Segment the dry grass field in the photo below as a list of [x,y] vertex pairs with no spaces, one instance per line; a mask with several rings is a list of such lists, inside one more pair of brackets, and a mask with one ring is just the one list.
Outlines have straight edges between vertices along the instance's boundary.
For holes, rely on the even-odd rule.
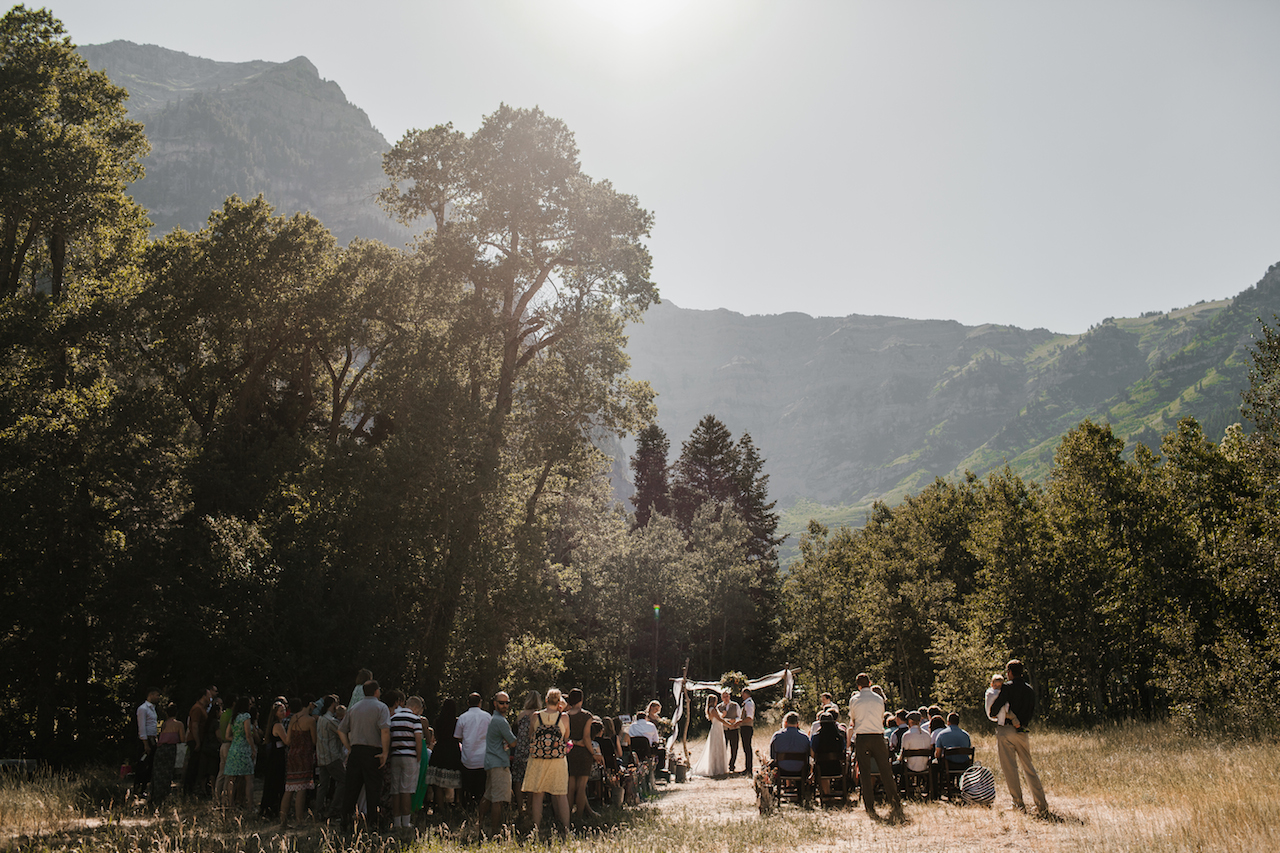
[[1271,743],[1189,740],[1162,726],[1140,725],[1067,733],[1036,733],[1031,744],[1057,821],[1047,821],[1005,810],[1009,804],[990,738],[975,737],[979,760],[996,771],[998,792],[995,808],[961,807],[943,803],[908,804],[906,826],[872,823],[858,805],[809,810],[788,804],[769,817],[760,816],[749,779],[695,780],[660,787],[658,796],[639,808],[606,811],[603,823],[580,831],[566,840],[478,839],[470,825],[440,826],[410,837],[360,835],[352,839],[312,825],[280,832],[271,823],[225,818],[206,805],[174,803],[161,815],[109,804],[109,778],[44,776],[31,783],[0,781],[0,847],[24,852],[74,850],[83,853],[263,852],[380,853],[384,851],[509,850],[547,846],[572,851],[731,853],[858,850],[912,853],[979,850],[1100,851],[1155,853],[1280,850],[1280,746]]

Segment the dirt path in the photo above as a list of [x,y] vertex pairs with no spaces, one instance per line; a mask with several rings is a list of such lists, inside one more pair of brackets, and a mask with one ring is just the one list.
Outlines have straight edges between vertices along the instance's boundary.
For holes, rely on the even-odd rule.
[[657,802],[659,813],[668,818],[693,818],[716,822],[726,822],[759,815],[752,778],[743,774],[721,779],[711,779],[703,777],[691,777],[684,783],[672,783],[658,789],[664,793]]

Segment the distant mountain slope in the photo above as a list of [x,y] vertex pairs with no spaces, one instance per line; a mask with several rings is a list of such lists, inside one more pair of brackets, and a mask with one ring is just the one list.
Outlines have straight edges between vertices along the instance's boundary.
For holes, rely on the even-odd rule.
[[804,315],[745,316],[728,311],[692,311],[663,303],[629,330],[633,377],[648,379],[658,392],[659,421],[673,443],[673,457],[701,415],[714,412],[736,435],[749,431],[767,461],[771,492],[782,508],[795,507],[783,522],[796,531],[811,517],[857,524],[874,499],[896,501],[939,476],[960,477],[967,469],[981,474],[1006,464],[1027,476],[1044,477],[1062,434],[1086,417],[1111,423],[1121,436],[1159,449],[1159,438],[1186,414],[1197,417],[1215,439],[1227,424],[1239,421],[1239,392],[1247,385],[1248,353],[1259,315],[1269,321],[1280,309],[1280,267],[1272,267],[1262,281],[1232,299],[1131,319],[1108,318],[1083,335],[1067,336],[1045,330],[880,317],[815,318]]
[[377,207],[372,198],[384,182],[380,157],[390,146],[361,110],[348,102],[337,83],[321,80],[315,67],[304,56],[285,62],[218,62],[154,46],[120,41],[77,48],[93,69],[103,70],[118,84],[130,89],[130,116],[144,123],[153,151],[144,161],[147,176],[131,188],[134,197],[149,210],[160,234],[180,225],[190,230],[202,227],[211,211],[233,193],[247,199],[261,192],[280,212],[309,211],[318,217],[343,243],[358,235],[401,245],[409,234]]

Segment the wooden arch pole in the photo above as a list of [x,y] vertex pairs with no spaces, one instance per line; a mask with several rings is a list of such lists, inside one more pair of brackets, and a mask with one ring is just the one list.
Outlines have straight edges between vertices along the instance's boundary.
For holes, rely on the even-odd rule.
[[687,736],[692,710],[690,704],[690,696],[688,688],[688,674],[689,660],[687,657],[683,668],[682,681],[682,701],[684,709],[684,727],[682,735],[682,745],[685,765],[690,765],[689,756],[689,751],[687,743]]

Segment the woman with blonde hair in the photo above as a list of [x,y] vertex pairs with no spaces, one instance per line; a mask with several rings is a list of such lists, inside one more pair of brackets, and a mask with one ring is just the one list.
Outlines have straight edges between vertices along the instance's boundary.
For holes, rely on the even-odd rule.
[[531,717],[530,754],[521,791],[532,794],[532,814],[534,833],[539,832],[544,795],[551,795],[553,808],[562,826],[561,833],[566,835],[569,827],[568,783],[569,776],[564,744],[569,735],[569,720],[561,710],[562,692],[557,688],[552,688],[546,693],[544,709]]

